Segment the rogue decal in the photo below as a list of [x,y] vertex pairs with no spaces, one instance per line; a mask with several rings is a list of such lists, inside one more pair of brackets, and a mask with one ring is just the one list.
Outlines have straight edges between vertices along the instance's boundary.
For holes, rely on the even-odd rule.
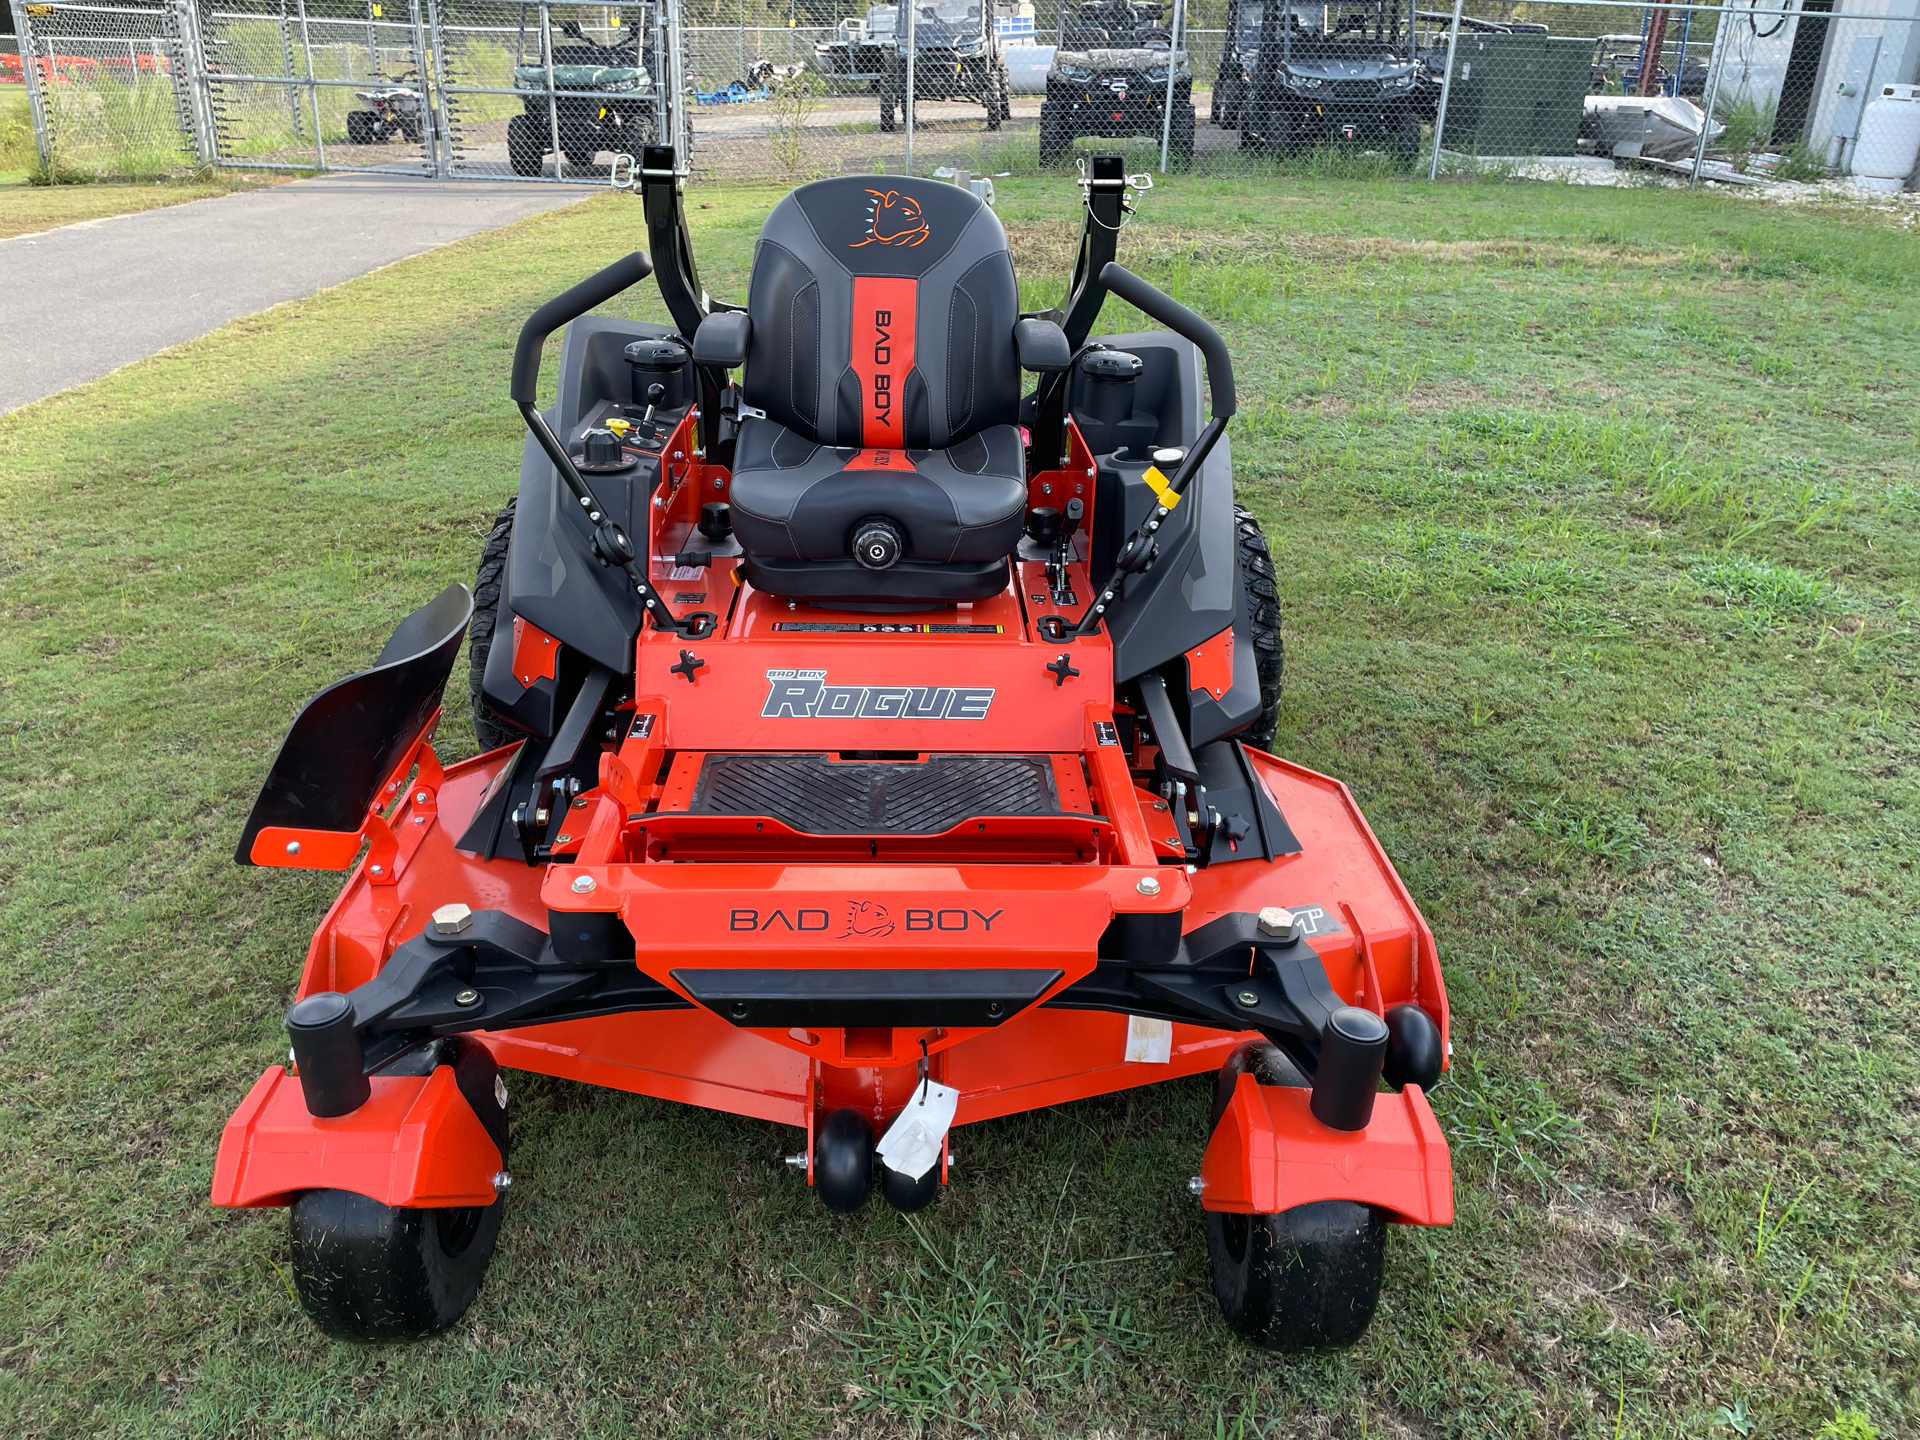
[[984,721],[996,691],[994,687],[897,686],[828,686],[825,670],[768,669],[769,692],[761,712],[761,718],[807,718]]

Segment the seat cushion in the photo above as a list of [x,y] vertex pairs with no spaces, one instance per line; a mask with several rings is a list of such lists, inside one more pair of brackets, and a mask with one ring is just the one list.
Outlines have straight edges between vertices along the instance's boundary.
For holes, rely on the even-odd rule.
[[822,446],[771,420],[754,417],[744,422],[738,437],[730,496],[733,529],[747,554],[773,560],[833,560],[850,558],[852,530],[862,521],[880,516],[894,521],[905,535],[907,560],[937,563],[993,561],[1008,556],[1018,541],[1027,501],[1023,448],[1016,426],[992,426],[946,449],[905,451]]

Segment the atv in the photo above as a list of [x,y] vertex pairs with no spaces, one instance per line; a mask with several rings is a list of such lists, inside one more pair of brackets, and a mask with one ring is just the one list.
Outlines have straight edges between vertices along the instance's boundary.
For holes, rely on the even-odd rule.
[[589,38],[575,21],[566,21],[561,32],[574,43],[550,46],[550,64],[544,59],[517,64],[512,71],[513,88],[522,94],[523,113],[510,118],[506,135],[509,162],[515,175],[532,176],[541,172],[546,154],[558,150],[575,170],[591,169],[601,150],[632,154],[660,136],[656,90],[644,63],[641,25],[633,23],[615,43],[604,44]]
[[[1167,136],[1171,162],[1187,164],[1193,156],[1195,123],[1192,101],[1192,70],[1185,50],[1175,53],[1161,6],[1120,0],[1084,0],[1079,5],[1063,6],[1059,41],[1048,73],[1039,124],[1039,154],[1042,165],[1055,165],[1077,137]],[[1171,118],[1167,113],[1168,85],[1174,86]]]
[[896,19],[891,43],[884,48],[879,85],[879,129],[894,131],[898,114],[901,123],[912,126],[907,60],[910,51],[914,59],[911,103],[964,100],[980,102],[986,110],[985,129],[998,130],[1011,113],[1011,89],[998,29],[982,0],[914,0],[911,18],[903,11]]
[[[1180,1076],[1212,1076],[1211,1120],[1193,1145],[1214,1288],[1228,1324],[1259,1345],[1285,1350],[1351,1344],[1374,1315],[1389,1227],[1450,1223],[1450,1154],[1425,1095],[1447,1066],[1447,999],[1431,933],[1343,784],[1273,754],[1282,660],[1273,558],[1256,517],[1236,504],[1227,429],[1237,407],[1232,359],[1211,324],[1113,261],[1127,188],[1119,155],[1093,157],[1078,261],[1063,309],[1023,315],[1005,230],[968,189],[900,176],[837,177],[792,190],[764,221],[745,307],[710,301],[697,273],[671,147],[648,147],[638,168],[652,254],[631,253],[538,308],[519,334],[508,391],[528,429],[519,481],[483,545],[473,589],[454,582],[401,621],[371,666],[323,690],[296,717],[237,841],[240,864],[346,870],[347,882],[312,940],[287,1018],[292,1064],[268,1066],[225,1128],[214,1167],[214,1204],[287,1208],[299,1302],[329,1336],[396,1341],[451,1326],[474,1300],[502,1232],[510,1184],[509,1069],[727,1110],[797,1134],[786,1162],[832,1212],[928,1207],[954,1179],[955,1128]],[[433,739],[463,637],[479,755],[448,764]],[[654,273],[672,324],[593,313]],[[1109,293],[1166,328],[1094,335]],[[564,325],[556,404],[536,406],[543,342]]]
[[422,143],[424,128],[423,117],[425,109],[423,91],[415,74],[410,71],[391,83],[355,91],[356,97],[367,103],[368,109],[348,111],[345,118],[348,143],[358,145],[385,144],[396,133],[412,144]]
[[1413,165],[1421,149],[1423,124],[1436,110],[1439,87],[1418,52],[1413,9],[1378,0],[1230,0],[1229,33],[1245,38],[1250,20],[1258,20],[1258,42],[1250,48],[1241,40],[1222,57],[1223,69],[1243,67],[1216,102],[1216,120],[1230,113],[1245,151],[1292,159],[1327,141],[1388,149],[1401,165]]

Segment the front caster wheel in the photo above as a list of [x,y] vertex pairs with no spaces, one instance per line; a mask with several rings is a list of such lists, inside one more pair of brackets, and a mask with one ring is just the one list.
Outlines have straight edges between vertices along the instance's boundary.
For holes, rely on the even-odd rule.
[[1330,1200],[1302,1205],[1276,1214],[1207,1213],[1206,1226],[1214,1289],[1226,1322],[1243,1337],[1270,1350],[1285,1352],[1337,1349],[1354,1344],[1365,1331],[1377,1306],[1383,1273],[1386,1220],[1373,1208],[1354,1201]]
[[[495,1248],[505,1205],[504,1194],[485,1206],[401,1209],[344,1189],[318,1189],[302,1193],[290,1207],[290,1249],[295,1288],[305,1312],[324,1333],[336,1339],[367,1342],[411,1340],[434,1333],[455,1324],[475,1300]],[[467,1038],[438,1039],[390,1063],[385,1074],[430,1075],[441,1065],[451,1066],[457,1087],[492,1140],[504,1166],[510,1148],[505,1089],[496,1062],[484,1045]]]
[[444,1329],[458,1321],[476,1297],[497,1241],[505,1199],[484,1207],[413,1209],[391,1207],[354,1192],[316,1189],[302,1194],[290,1208],[291,1255],[296,1289],[304,1311],[323,1332],[335,1339],[368,1342],[412,1340]]

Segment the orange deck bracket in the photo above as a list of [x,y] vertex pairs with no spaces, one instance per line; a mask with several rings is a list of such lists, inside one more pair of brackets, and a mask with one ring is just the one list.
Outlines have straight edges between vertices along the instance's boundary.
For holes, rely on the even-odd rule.
[[285,1206],[302,1191],[316,1188],[345,1189],[393,1206],[430,1207],[489,1205],[498,1197],[494,1179],[503,1164],[498,1148],[456,1085],[452,1067],[442,1066],[426,1077],[372,1077],[372,1095],[356,1112],[336,1118],[320,1119],[308,1113],[299,1080],[277,1064],[266,1071],[224,1127],[216,1158],[211,1203],[222,1206]]
[[1262,1085],[1249,1073],[1240,1075],[1232,1099],[1210,1139],[1201,1163],[1202,1207],[1210,1211],[1267,1214],[1322,1200],[1346,1199],[1379,1207],[1400,1223],[1450,1225],[1453,1215],[1450,1155],[1442,1132],[1419,1086],[1377,1096],[1371,1121],[1364,1131],[1347,1132],[1331,1129],[1312,1117],[1308,1088]]

